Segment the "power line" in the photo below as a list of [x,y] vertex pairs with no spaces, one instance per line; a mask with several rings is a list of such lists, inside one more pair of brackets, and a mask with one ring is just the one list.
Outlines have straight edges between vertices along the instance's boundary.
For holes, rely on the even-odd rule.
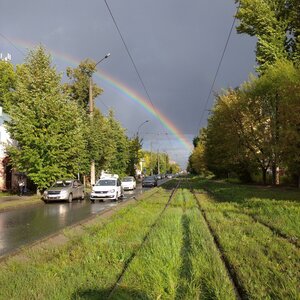
[[11,44],[14,48],[25,56],[27,54],[19,48],[9,39],[1,33],[0,32],[0,36]]
[[[143,88],[145,92],[155,114],[160,122],[162,126],[163,124],[158,115],[155,107],[149,93],[137,67],[131,54],[123,36],[119,28],[111,10],[106,0],[104,0],[110,15],[116,28],[123,43],[127,53],[136,72]],[[170,143],[172,147],[174,147],[173,146],[169,138],[169,136],[167,136]]]
[[218,66],[213,80],[212,84],[210,88],[209,93],[205,102],[204,108],[203,108],[198,126],[199,128],[203,119],[206,108],[212,92],[218,75],[220,68],[228,46],[229,42],[234,26],[240,6],[240,3],[239,6],[237,8],[235,16],[231,26],[230,31],[227,38]]

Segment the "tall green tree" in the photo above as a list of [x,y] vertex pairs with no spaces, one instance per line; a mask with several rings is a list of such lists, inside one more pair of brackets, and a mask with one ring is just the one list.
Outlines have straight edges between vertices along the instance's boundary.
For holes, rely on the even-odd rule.
[[300,176],[299,156],[300,126],[299,109],[300,111],[299,91],[300,85],[299,68],[295,67],[291,62],[284,60],[276,62],[273,66],[269,67],[265,74],[256,80],[248,94],[248,97],[254,97],[259,100],[259,104],[262,112],[268,116],[268,126],[270,137],[269,146],[273,179],[273,183],[278,183],[279,179],[275,177],[278,175],[277,168],[284,168],[286,164],[296,171],[297,176]]
[[1,61],[0,59],[0,106],[3,106],[6,111],[8,106],[11,102],[12,102],[14,89],[15,89],[16,75],[14,68],[14,67],[10,62],[6,61]]
[[300,108],[299,95],[299,68],[287,60],[280,60],[266,70],[264,74],[257,78],[253,78],[236,90],[229,90],[225,93],[218,96],[211,116],[208,121],[207,134],[204,155],[207,166],[215,174],[223,176],[230,171],[234,171],[246,178],[245,175],[255,172],[256,167],[261,169],[264,183],[266,183],[266,176],[268,168],[272,170],[272,184],[279,184],[279,175],[278,168],[282,170],[288,170],[299,178],[300,168],[299,164],[300,126],[299,112]]
[[129,158],[126,173],[132,176],[135,176],[136,174],[136,170],[138,166],[138,164],[141,158],[141,156],[142,142],[139,138],[138,136],[128,140],[129,144],[128,148]]
[[[88,112],[89,104],[89,91],[90,79],[96,71],[96,67],[95,64],[97,63],[90,59],[86,59],[80,63],[78,67],[74,68],[68,67],[66,72],[70,82],[65,84],[65,88],[71,99],[75,100],[81,106]],[[102,94],[103,90],[94,83],[93,82],[92,89],[92,93],[93,99]]]
[[189,158],[188,165],[188,171],[191,173],[201,175],[205,175],[207,172],[207,168],[205,158],[206,138],[207,138],[206,133],[206,128],[202,128],[200,131],[198,136],[193,139],[193,142],[194,148]]
[[[240,93],[239,89],[233,90],[230,89],[224,93],[217,96],[216,102],[209,119],[206,134],[204,154],[204,159],[208,170],[212,172],[218,177],[226,177],[231,173],[235,173],[244,181],[251,181],[250,173],[253,166],[253,161],[251,157],[251,153],[256,154],[256,146],[251,144],[246,137],[246,130],[244,126],[243,119],[244,118],[242,106],[240,102]],[[263,157],[257,156],[256,155],[255,160],[264,163]]]
[[87,126],[87,131],[85,136],[87,143],[87,154],[89,162],[87,169],[89,173],[90,161],[93,160],[95,161],[96,176],[99,177],[102,170],[106,170],[110,168],[110,163],[115,154],[115,149],[116,145],[112,141],[111,137],[112,135],[112,131],[109,119],[102,115],[98,109],[95,109],[93,116],[93,118],[88,118],[86,122]]
[[110,153],[107,160],[106,165],[107,168],[110,172],[118,174],[122,176],[126,174],[126,170],[128,165],[129,159],[128,139],[125,133],[124,129],[119,122],[115,119],[113,111],[111,110],[107,119],[108,124],[109,128],[108,133],[110,148]]
[[85,142],[83,136],[83,130],[82,109],[63,92],[61,81],[61,76],[57,74],[56,70],[51,64],[51,58],[41,45],[34,50],[30,51],[23,65],[18,66],[14,99],[10,104],[8,113],[10,114],[11,120],[8,124],[8,130],[12,138],[18,143],[7,147],[11,158],[13,166],[17,167],[19,171],[26,172],[28,176],[36,185],[39,191],[48,187],[51,182],[58,178],[69,176],[74,176],[78,171],[82,156],[85,151]]
[[271,65],[276,61],[284,58],[299,62],[299,34],[300,30],[299,23],[299,14],[300,8],[298,0],[237,0],[240,6],[237,16],[241,23],[237,26],[238,33],[244,33],[257,38],[256,55],[257,61],[259,65],[258,70],[261,74]]

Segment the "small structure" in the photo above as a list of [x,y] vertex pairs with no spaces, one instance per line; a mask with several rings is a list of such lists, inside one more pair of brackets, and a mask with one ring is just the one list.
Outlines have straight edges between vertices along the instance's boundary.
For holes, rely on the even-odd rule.
[[0,189],[1,191],[12,190],[18,190],[18,175],[9,163],[10,161],[8,156],[6,152],[5,145],[13,143],[5,127],[5,121],[9,121],[9,116],[5,113],[4,113],[2,108],[0,105]]

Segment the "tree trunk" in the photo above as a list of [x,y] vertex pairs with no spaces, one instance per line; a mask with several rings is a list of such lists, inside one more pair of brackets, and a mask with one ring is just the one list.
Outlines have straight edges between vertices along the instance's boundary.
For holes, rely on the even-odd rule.
[[267,169],[266,168],[262,168],[262,172],[263,184],[266,185],[267,181],[266,174],[267,176]]
[[279,175],[279,169],[276,164],[275,162],[273,165],[272,163],[272,184],[275,185],[279,185],[279,180],[280,182]]

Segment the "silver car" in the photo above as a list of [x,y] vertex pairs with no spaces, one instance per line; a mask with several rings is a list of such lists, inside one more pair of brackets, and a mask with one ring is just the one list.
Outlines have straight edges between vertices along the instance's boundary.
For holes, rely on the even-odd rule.
[[83,200],[85,196],[84,191],[84,187],[82,183],[78,180],[74,179],[68,179],[66,180],[59,180],[54,183],[50,188],[45,191],[43,195],[43,199],[46,203],[52,201],[64,200],[65,201],[72,202],[73,199],[81,199]]

